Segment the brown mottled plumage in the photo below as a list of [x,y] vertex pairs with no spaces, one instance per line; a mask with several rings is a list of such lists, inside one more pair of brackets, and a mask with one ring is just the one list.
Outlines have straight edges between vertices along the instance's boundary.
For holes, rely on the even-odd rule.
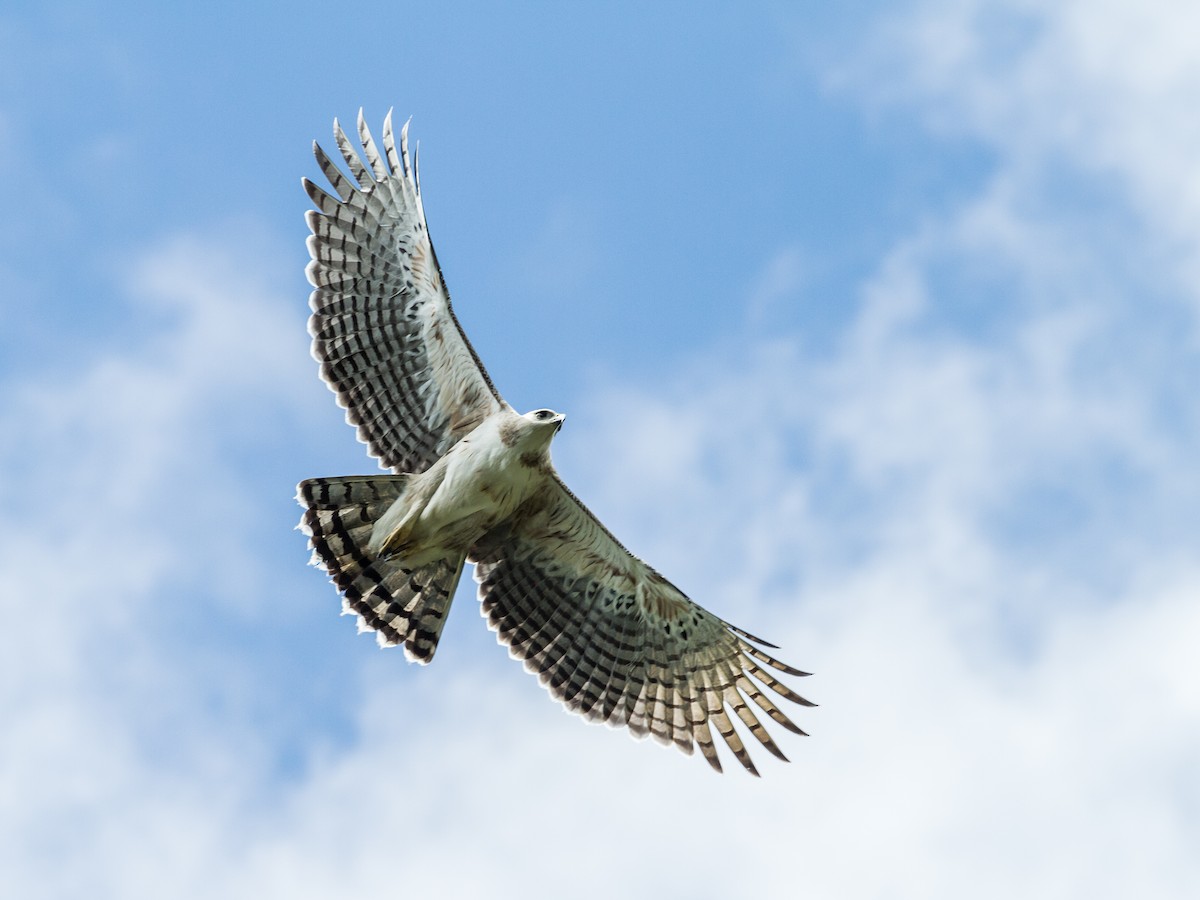
[[696,745],[714,768],[721,770],[712,727],[748,771],[758,774],[728,712],[774,756],[785,758],[750,705],[786,729],[803,735],[768,694],[812,706],[768,671],[805,675],[755,647],[771,645],[713,616],[623,547],[562,483],[550,462],[549,446],[565,417],[546,409],[519,415],[499,395],[455,318],[427,230],[415,162],[409,160],[406,125],[397,154],[390,113],[384,123],[382,155],[359,112],[360,153],[335,121],[334,132],[349,178],[314,144],[316,159],[334,194],[303,180],[317,210],[308,212],[313,355],[368,452],[396,474],[306,480],[297,489],[315,562],[326,569],[344,597],[344,608],[385,645],[403,645],[410,660],[431,661],[465,562],[473,562],[483,613],[503,644],[571,711],[692,752]]

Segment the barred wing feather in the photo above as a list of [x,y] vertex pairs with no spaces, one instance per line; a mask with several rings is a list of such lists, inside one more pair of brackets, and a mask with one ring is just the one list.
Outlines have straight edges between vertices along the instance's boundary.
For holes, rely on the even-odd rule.
[[430,240],[422,205],[415,159],[410,162],[405,125],[397,153],[390,114],[385,121],[381,153],[360,112],[358,119],[359,152],[335,120],[334,137],[350,176],[340,170],[316,143],[313,152],[334,194],[304,179],[304,186],[317,208],[308,212],[310,263],[306,272],[312,285],[310,329],[313,355],[321,365],[321,373],[373,457],[396,472],[423,472],[486,416],[506,406],[459,326]]
[[786,760],[747,700],[785,729],[804,734],[778,707],[768,692],[805,706],[813,705],[776,679],[771,670],[798,676],[805,674],[773,658],[754,644],[774,647],[708,613],[620,544],[555,475],[548,477],[546,487],[508,522],[486,535],[471,551],[483,612],[498,637],[566,708],[595,721],[629,728],[636,736],[650,735],[691,755],[696,745],[714,768],[721,770],[712,732],[713,727],[747,771],[758,773],[729,716],[734,714],[769,752]]

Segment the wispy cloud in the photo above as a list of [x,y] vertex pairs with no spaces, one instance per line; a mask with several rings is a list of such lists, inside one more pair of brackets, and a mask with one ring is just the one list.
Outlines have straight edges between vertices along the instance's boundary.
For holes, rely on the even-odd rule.
[[830,67],[829,82],[878,104],[908,106],[944,132],[980,139],[1003,154],[1005,170],[1049,197],[1082,185],[1089,196],[1121,197],[1144,219],[1158,245],[1155,266],[1186,277],[1184,287],[1193,309],[1200,290],[1194,258],[1200,208],[1200,180],[1196,179],[1200,130],[1184,112],[1200,103],[1200,70],[1194,36],[1200,21],[1200,11],[1190,5],[1164,0],[1147,4],[1066,2],[1049,9],[1032,3],[985,0],[957,3],[929,0],[893,12],[868,31],[868,38],[845,63]]
[[[0,414],[0,453],[6,478],[0,488],[0,566],[3,570],[0,678],[6,733],[0,787],[5,797],[3,869],[23,895],[86,893],[137,840],[190,845],[192,830],[174,819],[176,804],[224,804],[240,780],[238,755],[262,752],[256,737],[210,706],[238,698],[236,662],[205,661],[200,651],[222,613],[268,601],[262,559],[271,553],[257,536],[265,520],[262,493],[251,488],[241,454],[275,446],[285,433],[296,434],[308,369],[296,316],[261,280],[263,243],[253,242],[237,252],[214,240],[183,239],[148,252],[130,275],[127,297],[137,310],[135,334],[47,375],[10,377]],[[66,842],[76,866],[48,865]],[[198,816],[192,824],[200,832],[215,824]],[[160,825],[165,811],[171,811],[171,829]],[[211,731],[214,718],[223,722],[221,735]]]

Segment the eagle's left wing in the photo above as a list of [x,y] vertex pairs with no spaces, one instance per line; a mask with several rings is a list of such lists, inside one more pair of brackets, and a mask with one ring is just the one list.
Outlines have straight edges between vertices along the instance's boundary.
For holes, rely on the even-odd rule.
[[422,204],[416,160],[409,160],[406,124],[397,149],[390,112],[384,122],[382,151],[373,139],[360,110],[358,121],[359,152],[335,120],[333,133],[349,177],[314,143],[315,158],[335,193],[329,193],[305,178],[303,184],[317,208],[306,215],[312,234],[308,242],[312,260],[306,272],[313,286],[310,323],[313,355],[321,365],[321,373],[372,455],[398,473],[423,472],[490,414],[507,406],[493,385],[455,317],[430,238]]
[[549,476],[545,487],[507,522],[485,536],[471,551],[484,614],[498,637],[567,709],[611,726],[627,725],[636,736],[650,735],[691,755],[695,743],[715,770],[721,770],[710,728],[713,724],[742,765],[753,774],[758,774],[726,711],[733,712],[773,755],[786,759],[747,703],[749,699],[785,729],[804,734],[775,704],[764,688],[800,705],[814,706],[775,678],[768,668],[798,676],[807,674],[774,659],[753,644],[774,646],[734,627],[701,608],[640,559],[629,553],[555,476]]

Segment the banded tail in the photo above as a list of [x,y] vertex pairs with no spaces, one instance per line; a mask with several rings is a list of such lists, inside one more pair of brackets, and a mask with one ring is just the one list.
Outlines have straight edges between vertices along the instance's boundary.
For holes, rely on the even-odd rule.
[[413,568],[406,566],[402,558],[372,555],[367,549],[374,523],[406,492],[408,478],[406,474],[308,479],[299,484],[296,498],[306,510],[299,527],[308,537],[313,553],[312,563],[325,569],[344,597],[343,612],[360,616],[360,628],[375,630],[381,647],[403,644],[407,658],[426,665],[433,656],[465,562],[465,553]]

